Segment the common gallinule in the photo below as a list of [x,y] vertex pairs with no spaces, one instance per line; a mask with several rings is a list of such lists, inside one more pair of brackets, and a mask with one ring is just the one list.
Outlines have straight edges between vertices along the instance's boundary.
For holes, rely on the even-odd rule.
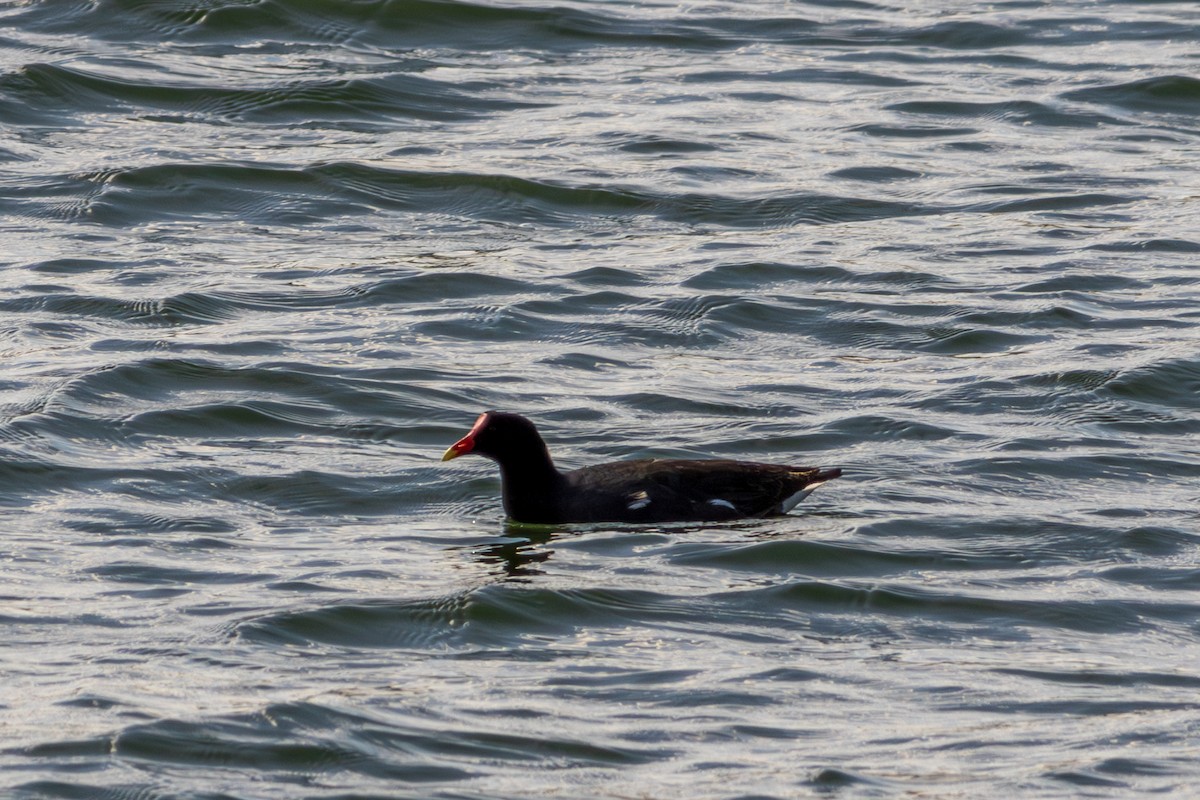
[[443,462],[467,454],[480,454],[498,462],[501,471],[503,504],[508,517],[516,522],[549,524],[599,522],[656,523],[682,521],[717,521],[785,514],[825,481],[841,476],[841,470],[766,464],[731,460],[679,460],[653,459],[612,462],[562,473],[554,465],[544,442],[533,423],[517,414],[488,411],[479,416],[470,431],[443,454]]

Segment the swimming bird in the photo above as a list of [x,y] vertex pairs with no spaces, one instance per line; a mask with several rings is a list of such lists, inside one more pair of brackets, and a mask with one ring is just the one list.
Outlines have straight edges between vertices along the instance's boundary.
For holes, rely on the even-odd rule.
[[841,476],[841,469],[778,465],[734,460],[696,460],[650,459],[612,462],[561,473],[554,465],[546,445],[533,423],[519,414],[490,411],[481,414],[467,434],[444,451],[443,462],[468,454],[482,455],[498,463],[501,473],[503,505],[507,516],[515,522],[547,524],[603,522],[650,523],[694,521],[719,521],[786,514],[822,483]]

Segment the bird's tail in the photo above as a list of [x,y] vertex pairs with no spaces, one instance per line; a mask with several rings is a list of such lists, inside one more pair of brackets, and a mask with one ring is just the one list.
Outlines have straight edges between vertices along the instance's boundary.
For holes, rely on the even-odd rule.
[[808,482],[798,491],[783,501],[780,505],[780,513],[787,513],[797,505],[817,488],[828,481],[841,476],[842,470],[837,468],[819,469],[814,472]]
[[813,476],[807,488],[813,488],[830,480],[840,477],[842,474],[842,469],[838,468],[832,468],[828,469],[819,469]]

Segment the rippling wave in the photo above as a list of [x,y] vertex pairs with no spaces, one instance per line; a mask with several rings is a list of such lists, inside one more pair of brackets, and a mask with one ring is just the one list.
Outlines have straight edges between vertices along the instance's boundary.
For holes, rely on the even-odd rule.
[[[0,310],[0,515],[5,520],[2,790],[17,798],[683,796],[1185,794],[1197,780],[1200,416],[1195,170],[1197,25],[1184,4],[956,5],[845,3],[663,5],[575,0],[553,5],[435,0],[99,0],[80,4],[39,0],[0,8],[0,223],[4,248]],[[498,476],[486,462],[436,458],[487,407],[534,416],[564,468],[624,457],[725,457],[840,466],[846,473],[788,517],[715,525],[529,527],[502,522]]]

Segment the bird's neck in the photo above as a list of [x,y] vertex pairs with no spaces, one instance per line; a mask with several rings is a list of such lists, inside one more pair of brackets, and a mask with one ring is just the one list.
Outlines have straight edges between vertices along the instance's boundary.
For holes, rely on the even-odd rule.
[[510,458],[500,463],[504,506],[507,515],[515,521],[540,521],[546,519],[553,511],[552,507],[563,480],[561,473],[556,469],[544,445],[535,450],[525,453],[519,458]]

